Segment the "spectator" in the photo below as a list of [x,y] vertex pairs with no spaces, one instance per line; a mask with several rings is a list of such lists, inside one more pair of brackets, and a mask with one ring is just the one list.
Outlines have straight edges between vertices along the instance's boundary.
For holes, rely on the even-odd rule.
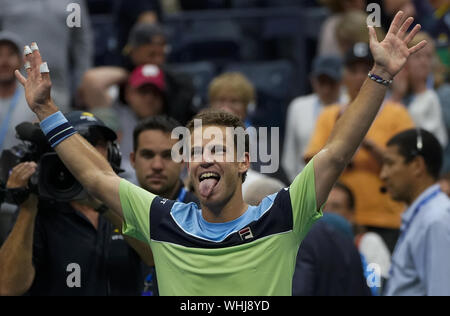
[[[351,11],[355,10],[359,12],[363,13],[365,1],[363,0],[320,0],[319,2],[323,5],[330,9],[332,13],[330,17],[327,18],[323,24],[321,29],[319,38],[318,55],[336,55],[341,56],[341,50],[337,41],[336,35],[337,29],[338,31],[337,25],[344,14]],[[367,32],[365,32],[366,36],[367,38]]]
[[118,45],[120,49],[123,49],[127,43],[129,37],[130,31],[134,25],[139,23],[158,24],[161,20],[161,6],[159,0],[135,0],[131,2],[124,0],[120,0],[116,2],[115,19],[117,24],[118,32]]
[[0,120],[1,124],[0,131],[0,153],[3,149],[7,149],[19,143],[15,136],[15,126],[24,121],[34,120],[36,118],[27,105],[23,87],[17,81],[14,75],[14,70],[22,68],[22,47],[20,39],[14,33],[8,32],[0,32]]
[[305,164],[303,159],[303,155],[314,128],[317,118],[324,107],[338,103],[342,103],[341,89],[342,71],[342,62],[340,58],[335,56],[324,56],[315,58],[310,78],[314,93],[306,96],[299,97],[293,100],[289,106],[287,114],[286,132],[282,162],[284,170],[290,181],[304,168]]
[[[379,172],[381,168],[382,149],[387,140],[398,132],[414,126],[413,122],[404,106],[390,102],[385,102],[368,132],[364,141],[354,156],[350,165],[346,169],[339,180],[345,184],[355,193],[355,220],[356,224],[367,227],[368,231],[373,231],[381,235],[392,253],[397,238],[400,225],[400,216],[403,206],[393,201],[379,190],[382,184],[379,178]],[[372,58],[369,52],[369,46],[365,43],[358,43],[346,54],[344,74],[344,81],[350,100],[354,100],[367,76],[372,63]],[[347,105],[333,105],[325,108],[319,116],[314,132],[305,153],[306,161],[321,150],[326,143],[337,120],[345,111]]]
[[[152,24],[143,23],[141,24],[136,24],[131,31],[127,45],[124,51],[128,59],[128,63],[123,67],[118,67],[108,66],[95,68],[90,70],[85,74],[81,88],[81,102],[90,109],[102,107],[108,107],[112,105],[116,97],[111,97],[108,93],[109,89],[126,84],[129,73],[137,67],[149,64],[155,65],[162,70],[164,78],[166,90],[166,113],[184,125],[194,114],[192,104],[192,100],[195,93],[191,79],[183,75],[173,72],[166,66],[167,42],[165,32],[161,26]],[[119,94],[123,102],[124,96]]]
[[[180,126],[178,122],[171,118],[164,116],[156,116],[146,118],[138,123],[133,132],[133,151],[130,155],[130,160],[132,165],[135,170],[139,185],[146,190],[162,197],[180,202],[187,203],[193,202],[199,204],[197,197],[185,188],[180,178],[184,163],[177,163],[172,160],[171,151],[177,140],[171,138],[171,134],[174,129]],[[144,296],[153,296],[158,295],[156,271],[153,267],[146,278],[146,283],[144,287]]]
[[154,64],[161,68],[164,74],[167,90],[167,95],[168,115],[174,118],[184,125],[190,120],[195,113],[192,104],[195,93],[191,78],[187,75],[172,71],[169,65],[166,65],[167,54],[169,50],[166,31],[159,25],[144,23],[138,23],[132,28],[125,51],[131,63],[128,64],[127,69],[130,70],[138,66],[146,64]]
[[[17,82],[14,73],[15,69],[20,69],[22,66],[22,45],[20,40],[16,34],[4,31],[6,32],[0,32],[0,154],[4,149],[8,149],[20,142],[16,138],[15,126],[24,121],[30,121],[35,120],[35,115],[29,108],[26,102],[24,90],[22,86]],[[0,206],[0,246],[6,235],[11,217],[16,207],[5,203]],[[0,185],[5,185],[5,182]]]
[[130,163],[130,155],[133,151],[133,146],[131,141],[133,138],[133,130],[139,120],[149,117],[164,114],[168,111],[166,102],[167,91],[165,78],[163,72],[156,65],[143,65],[135,69],[129,76],[125,89],[125,100],[127,104],[123,104],[116,102],[113,107],[114,115],[113,119],[118,119],[119,123],[120,145],[123,158],[124,177],[136,182],[133,169]]
[[356,245],[359,251],[364,257],[367,264],[376,263],[380,269],[381,277],[385,280],[389,277],[390,261],[391,254],[390,254],[389,250],[381,237],[376,232],[367,232],[362,228],[355,225],[354,221],[355,199],[352,191],[345,185],[338,182],[333,188],[330,193],[326,204],[324,208],[324,213],[331,213],[336,215],[345,220],[335,220],[333,221],[335,228],[355,240]]
[[408,207],[402,216],[401,234],[392,257],[392,263],[391,276],[388,281],[385,294],[394,296],[407,295],[422,296],[429,295],[450,296],[450,275],[447,270],[450,265],[450,254],[448,250],[450,245],[450,199],[441,191],[437,182],[442,164],[442,148],[434,135],[422,129],[412,129],[396,135],[387,142],[387,148],[384,156],[382,170],[380,176],[386,187],[388,193],[396,200],[406,203]]
[[383,11],[387,14],[389,18],[389,22],[399,10],[401,10],[405,12],[410,16],[411,16],[415,17],[417,13],[416,9],[414,5],[415,0],[385,0],[384,2]]
[[[15,224],[8,238],[0,250],[0,295],[21,295],[25,293],[32,295],[139,295],[142,289],[143,277],[143,265],[136,250],[147,264],[153,265],[150,248],[136,240],[126,237],[128,242],[136,251],[126,244],[117,227],[120,227],[114,217],[107,217],[116,227],[106,221],[104,216],[99,215],[103,208],[88,200],[65,202],[64,203],[39,201],[32,195],[25,203],[21,204]],[[71,112],[66,118],[87,138],[104,157],[108,156],[111,162],[115,160],[112,148],[115,134],[89,113]],[[36,163],[21,163],[14,168],[8,180],[8,188],[25,187],[30,177],[36,170]]]
[[193,193],[189,192],[184,186],[180,177],[184,164],[173,161],[171,153],[172,147],[180,140],[171,138],[171,134],[173,130],[181,125],[173,119],[165,116],[156,116],[146,118],[138,123],[133,132],[133,151],[130,156],[131,163],[136,172],[136,175],[140,186],[148,191],[168,199],[186,203],[194,202],[198,204],[198,200]]
[[411,43],[417,43],[425,39],[428,43],[427,47],[418,54],[413,56],[408,62],[404,70],[397,79],[396,85],[402,84],[401,80],[406,80],[402,87],[398,88],[399,92],[395,91],[392,99],[397,102],[402,101],[402,95],[408,110],[416,125],[433,133],[440,142],[444,149],[448,142],[448,137],[443,118],[442,110],[438,95],[434,89],[430,88],[428,83],[433,71],[433,58],[435,58],[435,50],[432,38],[424,32],[419,32]]
[[327,224],[322,219],[312,226],[311,230],[301,244],[298,253],[293,281],[293,295],[298,296],[370,296],[370,290],[366,283],[364,276],[361,258],[352,240]]
[[[347,52],[355,45],[353,44],[360,42],[369,43],[369,39],[368,35],[366,31],[367,27],[367,15],[364,11],[358,10],[352,10],[342,15],[337,23],[335,32],[333,35],[335,36],[339,49],[340,54],[343,58]],[[385,37],[385,33],[382,28],[377,27],[376,30],[377,34],[377,38],[381,39]]]
[[254,85],[242,74],[237,72],[230,72],[228,73],[224,73],[214,78],[211,82],[208,89],[208,96],[211,109],[212,108],[226,111],[235,115],[243,121],[246,127],[250,127],[251,123],[248,119],[247,114],[250,105],[256,102],[256,97]]
[[125,47],[124,48],[124,54],[129,58],[126,68],[131,69],[137,66],[145,64],[154,64],[161,67],[166,63],[166,55],[168,50],[167,35],[162,25],[157,24],[147,23],[136,23],[131,30]]
[[[0,0],[0,14],[1,28],[6,31],[11,31],[20,35],[23,40],[28,43],[36,41],[43,45],[42,52],[46,56],[46,60],[52,69],[53,86],[52,95],[63,111],[68,111],[71,107],[71,95],[77,88],[85,71],[91,68],[93,59],[93,38],[89,16],[85,0],[78,1],[81,11],[80,15],[81,27],[69,27],[66,23],[70,13],[66,10],[73,1],[69,0],[44,0],[40,1],[28,0],[21,1],[9,0]],[[30,23],[22,23],[26,20]]]

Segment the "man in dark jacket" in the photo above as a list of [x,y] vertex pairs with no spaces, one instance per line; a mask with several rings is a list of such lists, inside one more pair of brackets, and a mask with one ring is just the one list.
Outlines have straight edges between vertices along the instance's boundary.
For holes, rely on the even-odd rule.
[[319,220],[311,229],[302,243],[299,249],[293,283],[293,295],[300,296],[370,296],[370,291],[366,283],[363,272],[363,268],[360,255],[352,240],[340,232],[333,228],[323,220]]

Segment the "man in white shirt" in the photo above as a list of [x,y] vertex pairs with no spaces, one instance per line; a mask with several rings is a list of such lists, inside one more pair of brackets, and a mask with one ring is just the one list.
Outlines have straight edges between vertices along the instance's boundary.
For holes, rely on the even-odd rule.
[[392,296],[450,296],[450,275],[448,271],[450,264],[450,254],[448,250],[450,245],[450,201],[447,195],[442,192],[437,182],[442,164],[442,149],[436,137],[431,133],[423,129],[411,129],[398,134],[388,141],[383,160],[383,165],[380,176],[384,183],[387,191],[394,200],[405,202],[408,208],[402,215],[401,233],[396,245],[392,258],[390,277],[385,290],[385,295]]
[[315,93],[305,96],[301,96],[293,100],[288,109],[287,116],[286,133],[282,159],[282,165],[290,181],[302,170],[305,164],[302,158],[304,152],[313,132],[317,118],[324,106],[338,103],[343,101],[341,96],[342,62],[340,58],[336,56],[321,56],[314,59],[311,77],[311,84]]

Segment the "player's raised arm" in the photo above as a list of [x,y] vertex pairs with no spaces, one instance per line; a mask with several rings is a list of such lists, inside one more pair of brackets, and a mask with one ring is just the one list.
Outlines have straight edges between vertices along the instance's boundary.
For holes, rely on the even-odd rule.
[[50,97],[51,85],[49,70],[48,66],[43,61],[36,43],[32,43],[31,46],[25,46],[24,54],[25,56],[25,67],[27,74],[26,79],[17,69],[15,73],[17,78],[24,87],[27,102],[31,110],[36,114],[40,121],[43,131],[50,143],[66,166],[70,171],[90,194],[104,202],[122,218],[122,210],[119,197],[119,185],[120,179],[115,173],[106,159],[68,124],[64,116],[59,112],[57,107]]
[[374,60],[374,65],[367,79],[356,98],[349,106],[337,122],[327,143],[324,147],[314,158],[315,181],[317,205],[321,205],[325,202],[332,187],[351,159],[357,149],[360,145],[376,116],[385,97],[386,92],[391,81],[404,66],[409,56],[420,50],[426,45],[425,41],[409,49],[408,44],[414,37],[420,29],[420,25],[416,25],[412,31],[408,33],[407,31],[413,22],[413,18],[404,19],[404,13],[400,11],[395,17],[384,40],[379,43],[374,29],[369,26],[370,40],[370,47]]

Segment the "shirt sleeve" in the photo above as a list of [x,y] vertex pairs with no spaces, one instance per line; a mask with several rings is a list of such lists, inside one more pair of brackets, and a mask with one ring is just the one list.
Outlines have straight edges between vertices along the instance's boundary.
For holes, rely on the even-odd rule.
[[290,196],[293,215],[294,231],[301,236],[300,239],[303,239],[313,223],[322,217],[322,213],[323,205],[319,208],[317,204],[315,185],[314,166],[314,159],[312,159],[298,176],[294,180],[289,189]]
[[122,179],[119,186],[119,192],[122,209],[124,217],[123,229],[122,230],[123,234],[133,237],[144,242],[150,243],[150,209],[152,202],[156,196],[153,194],[131,183],[126,180]]

